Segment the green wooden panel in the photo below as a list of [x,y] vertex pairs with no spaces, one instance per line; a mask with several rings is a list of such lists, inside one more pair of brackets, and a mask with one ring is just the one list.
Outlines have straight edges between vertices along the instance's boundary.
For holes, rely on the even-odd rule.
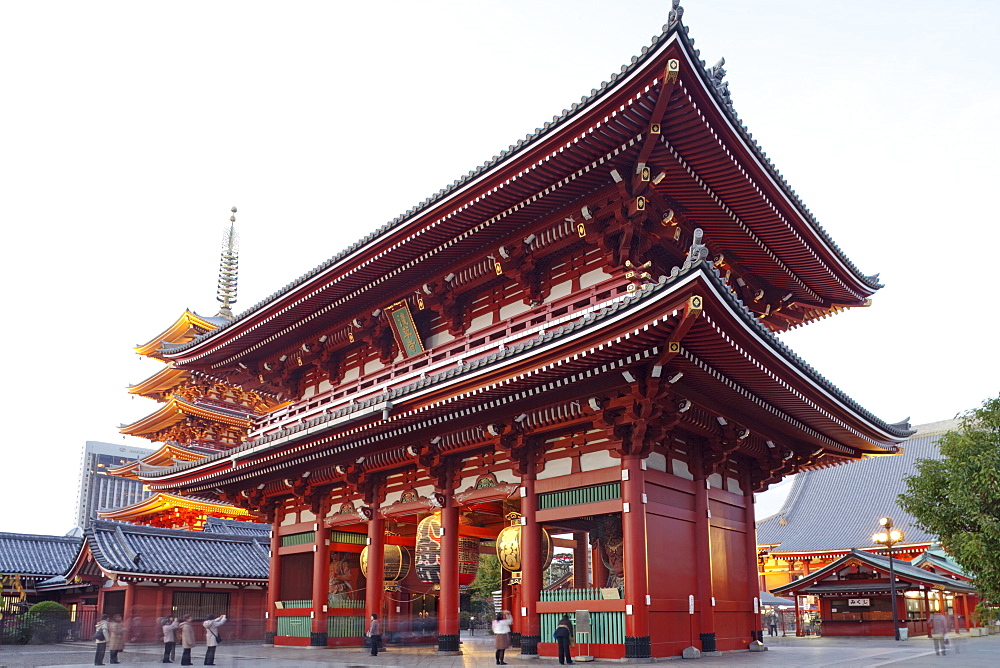
[[311,543],[315,542],[315,532],[304,532],[302,533],[294,534],[283,536],[281,538],[281,546],[283,547]]
[[[588,641],[592,644],[616,644],[623,645],[625,637],[625,612],[590,612],[591,633],[588,639],[579,635],[576,639],[577,643]],[[541,621],[541,642],[554,642],[553,634],[563,613],[543,613],[540,615]],[[569,612],[569,616],[575,628],[576,624],[575,614]],[[585,605],[580,607],[585,610]]]
[[311,627],[312,621],[310,617],[287,617],[283,616],[278,618],[278,628],[277,635],[288,637],[300,637],[309,638],[311,635]]
[[338,600],[330,601],[328,608],[345,609],[365,609],[365,600]]
[[329,538],[331,544],[338,543],[344,544],[365,545],[367,542],[367,535],[358,533],[339,531],[331,531]]
[[328,616],[328,636],[332,638],[338,638],[355,637],[360,639],[363,635],[365,628],[364,624],[365,620],[363,616]]
[[290,601],[282,601],[283,608],[289,609],[304,608],[312,608],[312,600],[292,600]]
[[540,494],[538,496],[538,508],[542,510],[605,501],[621,498],[621,482],[612,482],[607,484],[591,486]]
[[[586,588],[588,589],[564,589],[539,592],[541,595],[539,600],[544,601],[574,601],[603,600],[603,596],[600,589]],[[623,589],[618,587],[619,598],[623,597]]]

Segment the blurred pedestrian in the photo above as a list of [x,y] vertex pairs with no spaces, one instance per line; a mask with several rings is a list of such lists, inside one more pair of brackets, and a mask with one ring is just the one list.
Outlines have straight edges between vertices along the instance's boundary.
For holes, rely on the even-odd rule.
[[203,625],[206,630],[206,653],[204,665],[214,665],[214,659],[217,647],[221,640],[218,630],[221,625],[225,624],[228,618],[224,614],[215,618],[211,618],[206,620]]
[[176,644],[176,631],[179,626],[178,620],[173,617],[163,617],[160,621],[164,645],[164,650],[162,663],[172,663]]
[[492,624],[492,630],[494,635],[497,665],[506,665],[504,658],[505,651],[510,645],[510,633],[513,619],[509,611],[503,611],[503,615],[498,613]]
[[94,640],[96,644],[95,663],[96,666],[103,666],[109,632],[109,615],[104,614],[95,626]]
[[182,648],[182,653],[181,666],[188,666],[192,665],[191,656],[191,651],[195,646],[195,632],[191,615],[185,615],[180,625]]
[[948,622],[945,616],[939,612],[931,614],[931,631],[934,648],[936,655],[946,655],[948,639]]
[[118,657],[120,652],[124,650],[126,629],[121,614],[115,614],[109,624],[109,633],[108,637],[107,648],[110,654],[110,664],[119,664]]

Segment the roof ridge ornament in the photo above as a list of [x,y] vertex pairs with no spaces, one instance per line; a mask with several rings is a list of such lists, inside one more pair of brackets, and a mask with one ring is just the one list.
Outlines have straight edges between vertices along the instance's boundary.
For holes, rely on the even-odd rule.
[[680,23],[683,16],[684,10],[680,4],[680,0],[672,0],[672,7],[668,15],[668,19],[667,28],[668,30]]
[[231,320],[234,316],[230,306],[237,302],[238,254],[239,236],[235,229],[235,214],[238,209],[234,206],[231,210],[230,227],[224,231],[216,300],[222,304],[216,317],[223,317]]
[[727,73],[724,67],[726,61],[723,56],[714,66],[705,69],[706,73],[715,90],[728,110],[735,115],[735,109],[732,103],[728,85],[724,80]]

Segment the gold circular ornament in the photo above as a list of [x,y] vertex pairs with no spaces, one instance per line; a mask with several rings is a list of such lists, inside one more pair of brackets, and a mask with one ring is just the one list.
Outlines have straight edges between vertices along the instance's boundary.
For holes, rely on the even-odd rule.
[[[396,545],[385,545],[383,561],[384,569],[383,579],[387,582],[398,582],[402,580],[408,575],[411,564],[410,554],[404,547]],[[360,557],[360,567],[366,578],[368,574],[368,545],[362,551]]]
[[[515,525],[503,528],[496,539],[496,550],[498,559],[503,569],[514,572],[522,570],[521,557],[521,525]],[[553,554],[552,540],[548,532],[543,527],[541,531],[542,537],[542,571],[550,565]]]

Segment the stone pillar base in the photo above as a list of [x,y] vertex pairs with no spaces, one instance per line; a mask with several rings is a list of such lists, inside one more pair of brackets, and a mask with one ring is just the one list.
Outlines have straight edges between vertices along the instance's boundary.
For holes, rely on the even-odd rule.
[[459,634],[439,634],[437,652],[454,652],[456,653],[460,651],[460,638]]
[[626,636],[624,641],[625,647],[625,659],[632,659],[651,658],[651,636],[633,637]]
[[521,655],[527,655],[538,656],[538,645],[541,641],[541,637],[534,635],[521,635],[520,642]]
[[327,647],[327,642],[328,634],[325,632],[312,632],[310,635],[310,642],[309,647],[315,648],[319,647],[323,648]]
[[264,636],[263,645],[274,645],[274,640],[276,636],[276,632],[271,632],[267,631],[269,632],[265,632]]

